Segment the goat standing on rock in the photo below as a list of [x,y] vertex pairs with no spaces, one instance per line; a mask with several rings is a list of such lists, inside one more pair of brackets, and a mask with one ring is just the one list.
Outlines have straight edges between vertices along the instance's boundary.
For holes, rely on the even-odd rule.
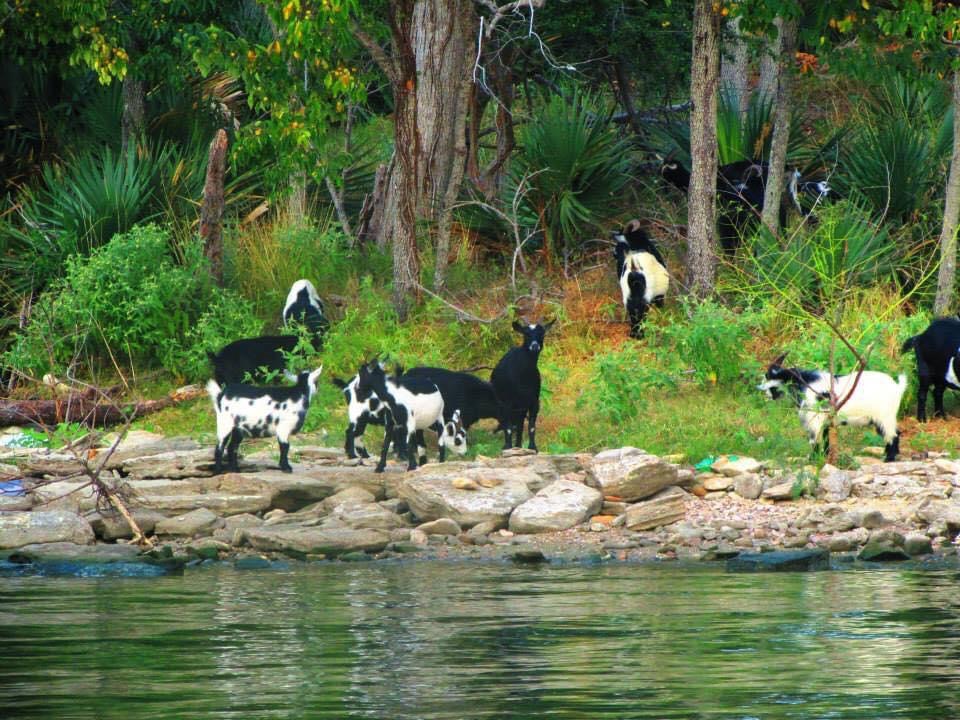
[[301,372],[297,378],[297,384],[292,387],[258,387],[246,384],[230,384],[222,387],[213,379],[209,380],[206,387],[213,403],[217,421],[217,445],[215,453],[215,473],[221,473],[225,449],[229,470],[238,471],[237,451],[241,440],[246,437],[277,437],[280,451],[279,469],[285,472],[293,472],[288,460],[289,438],[302,428],[312,398],[316,391],[316,381],[322,371],[322,366],[311,372]]
[[491,375],[491,383],[504,408],[506,422],[503,424],[505,436],[504,450],[513,447],[511,435],[515,433],[515,445],[521,447],[524,419],[528,418],[529,449],[537,451],[535,436],[541,386],[541,378],[537,364],[540,352],[543,348],[546,332],[552,327],[554,320],[545,325],[535,324],[525,326],[514,320],[513,329],[524,336],[523,344],[519,347],[513,347],[501,358]]
[[827,428],[831,412],[823,406],[830,403],[831,391],[842,404],[836,411],[836,421],[842,425],[861,426],[872,425],[885,441],[885,462],[893,462],[899,452],[899,433],[897,427],[897,416],[902,397],[907,387],[907,379],[902,373],[896,381],[883,372],[865,371],[835,377],[825,371],[783,367],[784,353],[767,368],[764,382],[757,387],[773,399],[779,398],[785,388],[791,392],[798,406],[801,423],[806,430],[812,446],[822,445],[824,454],[828,448]]
[[923,422],[927,421],[926,408],[927,396],[931,385],[933,385],[934,407],[934,415],[945,419],[944,396],[946,388],[960,390],[960,380],[958,376],[960,367],[960,320],[953,318],[940,318],[933,321],[921,334],[908,338],[902,346],[902,352],[913,349],[916,357],[918,377],[917,412],[918,421]]
[[628,223],[622,232],[615,232],[612,237],[616,242],[614,253],[617,263],[617,270],[623,303],[629,317],[631,338],[641,338],[643,333],[642,322],[651,304],[662,306],[670,282],[663,258],[637,220]]

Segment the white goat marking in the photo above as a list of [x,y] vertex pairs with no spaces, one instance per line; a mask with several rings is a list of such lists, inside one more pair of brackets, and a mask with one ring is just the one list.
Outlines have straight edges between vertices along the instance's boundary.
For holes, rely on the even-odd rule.
[[620,278],[620,283],[623,304],[626,306],[630,296],[629,276],[631,272],[638,272],[644,275],[646,287],[643,300],[648,304],[658,297],[665,296],[669,283],[669,277],[665,269],[651,253],[641,251],[629,253],[624,260],[624,268]]

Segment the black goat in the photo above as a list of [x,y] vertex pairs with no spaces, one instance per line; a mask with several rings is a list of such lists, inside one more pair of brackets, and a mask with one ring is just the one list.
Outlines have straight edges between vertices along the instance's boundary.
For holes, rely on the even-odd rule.
[[237,340],[223,347],[216,353],[207,353],[213,368],[214,379],[221,385],[243,382],[248,373],[254,379],[263,379],[265,374],[284,371],[287,366],[286,353],[293,352],[299,339],[295,336],[263,336]]
[[642,336],[642,322],[651,304],[662,306],[669,283],[669,277],[663,259],[658,250],[645,231],[641,228],[638,220],[631,220],[622,231],[612,233],[616,243],[614,251],[623,303],[629,317],[631,337],[638,338]]
[[525,326],[514,320],[512,329],[523,335],[523,345],[511,348],[502,358],[491,373],[491,383],[497,396],[503,404],[507,422],[504,426],[505,439],[504,450],[513,447],[512,434],[517,446],[521,446],[524,418],[528,420],[529,448],[536,451],[535,433],[540,404],[541,377],[537,365],[540,352],[544,346],[545,334],[552,327],[554,320],[544,325],[538,324]]
[[325,316],[323,304],[314,286],[309,280],[300,279],[293,284],[288,294],[282,314],[282,318],[285,325],[293,321],[299,322],[309,329],[314,347],[319,350],[321,345],[323,336],[329,328],[329,322]]
[[934,413],[936,417],[946,417],[944,407],[944,394],[947,387],[960,391],[960,380],[957,375],[960,349],[960,320],[952,318],[940,318],[933,321],[921,334],[908,338],[902,346],[902,353],[912,349],[916,355],[918,380],[917,401],[917,418],[921,423],[926,421],[926,399],[931,384],[933,385]]
[[460,410],[460,420],[464,428],[468,429],[480,419],[489,418],[498,420],[497,431],[502,429],[506,422],[506,417],[503,405],[497,395],[492,384],[469,373],[453,371],[434,367],[415,367],[404,372],[403,377],[417,377],[432,381],[440,391],[444,401],[444,422],[450,422],[455,411]]

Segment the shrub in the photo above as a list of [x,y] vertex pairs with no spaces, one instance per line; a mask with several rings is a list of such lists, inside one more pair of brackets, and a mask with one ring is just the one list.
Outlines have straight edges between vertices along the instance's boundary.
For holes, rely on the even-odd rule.
[[[222,336],[245,332],[254,326],[242,318],[249,308],[240,308],[214,321],[209,315],[234,301],[214,289],[199,241],[192,241],[179,248],[183,262],[175,263],[168,234],[152,224],[118,235],[88,257],[76,256],[69,258],[65,276],[40,297],[29,324],[15,339],[4,360],[14,367],[34,375],[60,370],[84,361],[89,365],[102,360],[136,362],[144,366],[159,366],[178,376],[200,372],[193,343],[210,343],[217,332]],[[206,313],[208,318],[198,330],[196,323]]]
[[598,413],[613,424],[620,426],[635,419],[645,406],[652,390],[654,395],[665,389],[676,389],[678,383],[674,375],[657,367],[652,367],[642,359],[638,345],[631,343],[618,349],[596,354],[593,359],[594,368],[589,384],[590,391],[581,397],[580,405],[588,399]]

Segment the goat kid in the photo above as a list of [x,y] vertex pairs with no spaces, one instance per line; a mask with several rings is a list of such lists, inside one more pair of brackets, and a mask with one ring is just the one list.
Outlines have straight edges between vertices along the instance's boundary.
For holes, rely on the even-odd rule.
[[640,338],[643,334],[642,323],[651,304],[662,307],[669,284],[669,276],[662,257],[646,232],[641,228],[638,220],[631,220],[622,231],[613,233],[613,238],[616,243],[614,251],[623,304],[629,318],[631,338]]
[[443,425],[443,399],[439,390],[433,382],[419,378],[388,377],[382,365],[375,362],[360,368],[356,390],[358,398],[362,403],[374,393],[387,407],[385,435],[380,459],[374,472],[383,472],[391,442],[397,443],[408,456],[408,470],[417,469],[416,433],[430,427],[438,433],[438,444],[445,445]]
[[757,387],[773,399],[780,398],[786,389],[794,398],[802,425],[807,432],[810,444],[826,453],[829,441],[826,431],[830,419],[829,406],[832,389],[836,398],[847,401],[836,412],[837,422],[842,425],[859,426],[872,425],[885,441],[885,462],[893,462],[899,452],[899,433],[897,427],[897,413],[908,382],[902,373],[896,381],[885,373],[873,371],[834,376],[825,371],[782,367],[785,354],[774,360],[765,373],[765,381]]
[[323,304],[314,286],[309,280],[301,279],[293,283],[288,293],[282,314],[282,318],[284,325],[294,322],[298,322],[306,327],[310,332],[310,336],[315,349],[319,350],[323,336],[329,328],[329,322],[325,316]]
[[377,395],[371,392],[361,401],[357,388],[359,381],[359,373],[348,382],[335,377],[331,381],[342,390],[347,407],[348,417],[348,423],[345,434],[345,443],[344,447],[347,457],[353,459],[360,457],[365,459],[369,457],[364,441],[364,434],[367,425],[385,425],[387,408]]
[[238,469],[238,448],[242,439],[248,437],[277,437],[280,451],[279,469],[285,472],[293,472],[288,460],[289,439],[302,428],[312,398],[316,392],[316,381],[322,371],[322,366],[311,372],[301,372],[297,377],[297,384],[292,387],[258,387],[246,384],[229,384],[222,387],[212,378],[205,387],[213,402],[217,423],[217,445],[215,453],[215,474],[222,471],[224,450],[226,451],[228,468],[235,473]]
[[540,404],[541,377],[537,366],[539,355],[544,345],[546,332],[552,327],[555,321],[551,321],[545,325],[538,324],[524,325],[514,320],[512,328],[523,336],[522,346],[511,348],[500,360],[491,374],[491,383],[497,396],[503,404],[506,422],[503,428],[505,436],[504,450],[513,447],[512,436],[515,436],[515,444],[521,447],[524,419],[528,422],[529,448],[537,452],[535,439],[536,425]]

